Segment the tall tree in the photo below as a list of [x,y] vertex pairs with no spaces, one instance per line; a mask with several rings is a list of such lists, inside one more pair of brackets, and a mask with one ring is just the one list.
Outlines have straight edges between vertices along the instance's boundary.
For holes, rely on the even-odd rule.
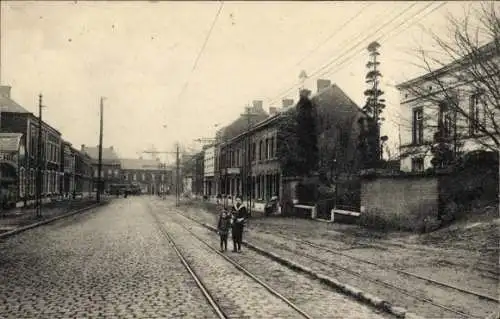
[[296,108],[281,114],[278,124],[277,143],[277,156],[282,169],[283,175],[288,177],[293,176],[298,176],[302,162],[298,157],[297,121],[296,122],[297,112]]
[[380,139],[380,126],[383,119],[380,115],[383,111],[385,107],[385,101],[382,97],[384,93],[380,88],[380,79],[382,75],[379,69],[380,61],[378,61],[380,44],[376,41],[369,44],[367,48],[370,59],[366,66],[368,69],[365,79],[369,87],[364,93],[366,100],[363,110],[367,117],[360,123],[361,127],[360,144],[362,155],[364,159],[364,168],[378,167],[377,166],[382,157],[382,147]]
[[309,97],[311,91],[304,89],[300,91],[300,98],[297,104],[297,115],[296,119],[297,123],[297,155],[301,162],[302,162],[299,168],[299,176],[306,176],[318,170],[319,153],[318,150],[318,141],[316,129],[315,109],[312,102]]

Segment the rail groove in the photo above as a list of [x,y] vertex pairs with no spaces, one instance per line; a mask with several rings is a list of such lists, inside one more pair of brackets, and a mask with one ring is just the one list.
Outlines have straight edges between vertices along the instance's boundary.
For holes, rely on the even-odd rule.
[[[180,226],[210,250],[220,256],[248,277],[263,287],[273,295],[281,300],[303,317],[309,319],[313,319],[313,318],[288,299],[249,271],[237,262],[220,252],[198,236],[185,226],[179,223],[176,224]],[[168,240],[174,249],[179,258],[185,267],[196,282],[196,283],[204,295],[216,312],[219,318],[228,318],[218,304],[213,298],[210,293],[201,280],[189,264],[178,248],[173,239],[168,233],[157,215],[150,210],[150,212],[153,216],[161,232]]]
[[[377,268],[391,270],[403,275],[421,280],[466,294],[473,295],[481,299],[499,303],[499,300],[491,296],[472,291],[428,278],[399,269],[391,267],[386,267],[374,262],[357,257],[355,257],[345,253],[339,252],[323,246],[315,244],[305,240],[288,237],[284,235],[272,234],[277,236],[329,252],[337,255],[346,257],[356,261],[376,266]],[[341,270],[349,273],[362,279],[371,281],[380,285],[394,289],[414,299],[427,303],[444,310],[466,318],[481,318],[483,317],[468,314],[456,309],[454,309],[436,302],[428,298],[416,295],[405,289],[384,281],[366,276],[342,266],[330,262],[326,262],[312,256],[305,254],[300,254],[305,257],[315,261],[324,265],[332,266]],[[207,228],[207,225],[191,217],[185,215],[178,212],[178,214]]]

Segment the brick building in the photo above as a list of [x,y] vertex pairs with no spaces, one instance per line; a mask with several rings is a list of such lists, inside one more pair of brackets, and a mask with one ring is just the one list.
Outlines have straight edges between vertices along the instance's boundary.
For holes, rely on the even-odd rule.
[[165,192],[169,192],[172,178],[172,171],[169,169],[162,163],[158,160],[153,160],[138,158],[140,159],[120,159],[122,176],[122,183],[129,184],[139,185],[142,193],[145,194],[156,194]]
[[[110,186],[112,184],[120,184],[122,181],[121,168],[121,164],[120,160],[112,145],[108,148],[102,147],[102,163],[101,178],[103,182],[103,189],[105,192],[109,192]],[[81,147],[81,152],[90,158],[92,167],[93,175],[93,192],[97,191],[98,173],[98,161],[99,147],[90,147],[83,145]]]
[[[11,99],[11,87],[7,86],[0,86],[0,102],[1,114],[0,125],[2,133],[17,133],[21,134],[19,141],[20,145],[26,146],[26,156],[20,164],[17,173],[17,189],[16,193],[17,200],[31,200],[35,198],[36,192],[36,180],[38,165],[38,133],[40,128],[38,118],[32,113]],[[43,197],[53,197],[60,195],[61,157],[61,153],[62,141],[60,132],[45,122],[42,122],[42,175],[43,173],[42,194]]]

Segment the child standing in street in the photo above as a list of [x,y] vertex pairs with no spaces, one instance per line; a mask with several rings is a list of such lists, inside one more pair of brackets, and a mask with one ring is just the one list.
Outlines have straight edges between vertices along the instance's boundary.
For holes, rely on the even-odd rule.
[[217,231],[220,237],[220,246],[221,252],[227,251],[227,245],[229,229],[231,226],[231,217],[229,213],[224,209],[222,209],[222,211],[219,217],[218,225],[217,227]]

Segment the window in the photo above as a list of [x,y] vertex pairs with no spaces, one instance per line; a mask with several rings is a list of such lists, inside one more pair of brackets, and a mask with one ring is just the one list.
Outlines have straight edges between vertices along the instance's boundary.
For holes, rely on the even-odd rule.
[[145,181],[146,177],[145,173],[142,173],[142,181]]
[[108,174],[107,174],[110,178],[112,175],[112,169],[108,169]]
[[422,157],[418,157],[416,158],[412,158],[412,172],[423,172],[424,170],[424,158]]
[[270,157],[269,151],[270,151],[269,143],[269,139],[266,139],[265,142],[265,159],[269,159]]
[[423,143],[423,110],[421,107],[413,110],[413,144],[419,144]]
[[442,137],[447,138],[452,136],[454,129],[455,123],[454,119],[454,115],[453,113],[446,102],[441,102],[439,105],[439,112],[438,123],[441,134]]
[[115,172],[115,177],[118,177],[119,173],[119,170],[116,169]]
[[256,159],[256,143],[252,143],[251,148],[251,157],[252,161],[255,161]]
[[262,160],[263,158],[263,150],[264,152],[263,145],[263,141],[260,141],[259,144],[259,158],[257,159]]
[[26,183],[25,176],[25,171],[24,167],[21,167],[19,175],[19,194],[22,199],[25,195],[25,187]]
[[133,181],[136,181],[137,180],[137,176],[135,172],[133,175]]
[[127,180],[127,176],[125,173],[123,176],[123,180]]
[[481,107],[482,99],[482,93],[476,93],[471,96],[469,100],[469,135],[478,135],[480,126],[486,127],[486,117],[484,113],[484,106]]
[[270,139],[270,157],[273,158],[275,157],[275,148],[274,144],[275,140],[274,137]]

